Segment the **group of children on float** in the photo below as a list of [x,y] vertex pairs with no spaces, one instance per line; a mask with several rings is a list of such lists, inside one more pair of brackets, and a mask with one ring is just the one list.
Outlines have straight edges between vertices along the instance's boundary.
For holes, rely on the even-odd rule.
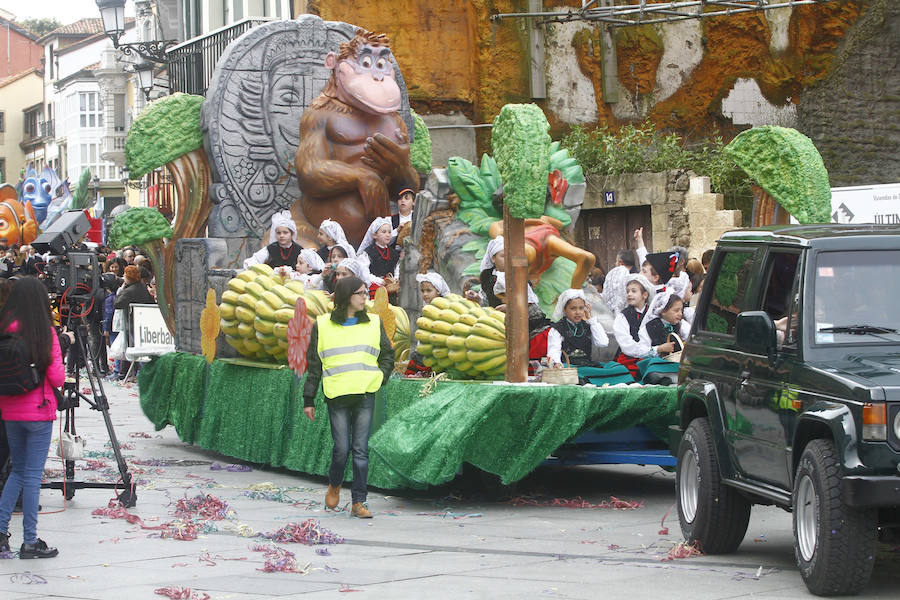
[[337,280],[350,276],[356,276],[366,283],[373,297],[378,287],[385,286],[391,292],[395,291],[398,281],[400,246],[397,242],[400,228],[411,220],[415,193],[410,189],[403,189],[399,195],[397,203],[399,212],[389,217],[378,217],[370,225],[359,247],[355,248],[349,243],[341,225],[334,220],[326,219],[320,224],[317,234],[318,248],[303,248],[296,241],[297,227],[287,210],[273,214],[271,223],[269,244],[245,260],[242,266],[246,269],[254,264],[265,263],[280,272],[283,276],[302,281],[307,289],[324,290],[331,293]]
[[[613,334],[620,350],[614,361],[626,366],[635,378],[639,380],[637,362],[648,357],[665,356],[680,349],[670,334],[675,333],[683,339],[689,334],[692,309],[685,307],[690,298],[691,288],[688,275],[684,270],[686,251],[678,246],[667,252],[648,254],[643,244],[642,230],[635,231],[637,264],[642,265],[639,273],[621,253],[615,267],[606,275],[603,298],[615,316]],[[378,217],[371,223],[358,249],[348,242],[340,224],[328,218],[321,223],[317,235],[320,248],[303,248],[296,242],[297,228],[288,210],[273,214],[269,244],[244,261],[244,268],[259,263],[266,263],[291,278],[303,282],[307,289],[333,291],[335,282],[343,277],[356,276],[368,285],[373,296],[378,287],[385,286],[391,291],[396,290],[401,249],[397,242],[398,230],[413,217],[414,194],[412,190],[402,190],[398,200],[398,213],[389,217]],[[547,359],[548,366],[593,366],[598,351],[609,344],[607,333],[592,312],[590,302],[581,289],[570,289],[560,293],[551,322],[539,307],[537,297],[529,284],[527,289],[529,313],[529,358],[533,360]],[[465,292],[468,297],[504,311],[506,290],[504,239],[500,235],[490,241],[481,263],[481,293]],[[429,272],[415,276],[424,303],[449,294],[451,289],[439,273]],[[407,374],[427,372],[414,353]]]
[[[641,272],[631,273],[631,266],[620,263],[607,275],[603,296],[614,315],[613,335],[619,347],[615,361],[627,367],[635,379],[639,380],[637,362],[645,358],[666,356],[682,348],[673,333],[683,340],[689,334],[692,309],[684,309],[692,294],[688,276],[684,271],[687,253],[684,248],[677,247],[667,252],[648,254],[642,240],[642,230],[637,230],[634,235],[638,245],[637,255],[642,268]],[[548,366],[593,366],[599,350],[609,345],[609,338],[602,325],[592,313],[591,304],[581,289],[567,289],[559,295],[552,320],[541,328],[532,315],[539,312],[538,300],[528,284],[530,350],[529,359],[537,360],[546,357]],[[490,241],[482,261],[480,279],[485,303],[503,308],[505,288],[503,238],[497,237]]]

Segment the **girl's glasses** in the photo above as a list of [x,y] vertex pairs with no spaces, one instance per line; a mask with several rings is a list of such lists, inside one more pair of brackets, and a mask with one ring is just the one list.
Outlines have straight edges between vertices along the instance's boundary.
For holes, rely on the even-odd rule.
[[368,295],[368,291],[364,290],[360,290],[355,292],[351,295],[355,295],[366,296]]

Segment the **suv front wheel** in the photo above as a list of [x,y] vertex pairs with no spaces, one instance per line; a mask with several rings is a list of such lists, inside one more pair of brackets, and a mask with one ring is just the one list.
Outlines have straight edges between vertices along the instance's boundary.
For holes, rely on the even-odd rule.
[[723,484],[710,427],[706,418],[699,418],[692,421],[682,437],[679,449],[676,472],[677,504],[682,533],[689,543],[699,542],[700,549],[706,554],[721,554],[734,552],[742,542],[748,525],[751,505],[749,501],[734,489]]
[[843,504],[841,494],[840,466],[832,440],[818,439],[809,443],[802,454],[795,477],[793,495],[793,520],[795,555],[804,582],[812,593],[819,595],[836,595],[853,594],[865,587],[872,573],[876,538],[876,514],[874,509],[855,509]]

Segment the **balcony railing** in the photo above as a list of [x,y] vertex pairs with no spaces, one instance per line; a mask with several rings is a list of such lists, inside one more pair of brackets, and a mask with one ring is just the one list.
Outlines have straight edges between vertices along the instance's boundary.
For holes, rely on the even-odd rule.
[[192,39],[173,47],[167,51],[169,85],[170,93],[181,92],[204,96],[217,63],[228,44],[247,31],[275,19],[269,18],[255,17],[242,20],[204,35]]
[[127,134],[123,131],[115,131],[107,130],[104,135],[101,141],[101,159],[113,162],[120,165],[124,162],[124,153]]
[[23,147],[35,144],[54,137],[55,128],[53,119],[30,124],[33,129],[24,131],[23,139],[20,146]]

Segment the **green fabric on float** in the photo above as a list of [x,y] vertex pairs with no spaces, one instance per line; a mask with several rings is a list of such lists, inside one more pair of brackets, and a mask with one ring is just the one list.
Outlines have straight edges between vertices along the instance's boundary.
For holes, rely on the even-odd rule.
[[[420,398],[419,393],[426,380],[392,378],[381,393],[382,401],[377,403],[370,443],[369,485],[384,489],[437,485],[453,479],[465,461],[498,476],[507,484],[527,475],[558,447],[584,430],[615,431],[643,423],[658,435],[664,435],[667,425],[675,423],[676,387],[625,387],[604,389],[572,386],[523,386],[462,382],[438,382],[432,394]],[[141,407],[158,431],[171,423],[182,440],[232,457],[313,474],[326,475],[330,461],[332,444],[323,396],[316,397],[317,416],[312,424],[305,418],[299,393],[301,387],[290,370],[261,369],[215,361],[208,368],[203,357],[173,352],[145,365],[139,375]]]

